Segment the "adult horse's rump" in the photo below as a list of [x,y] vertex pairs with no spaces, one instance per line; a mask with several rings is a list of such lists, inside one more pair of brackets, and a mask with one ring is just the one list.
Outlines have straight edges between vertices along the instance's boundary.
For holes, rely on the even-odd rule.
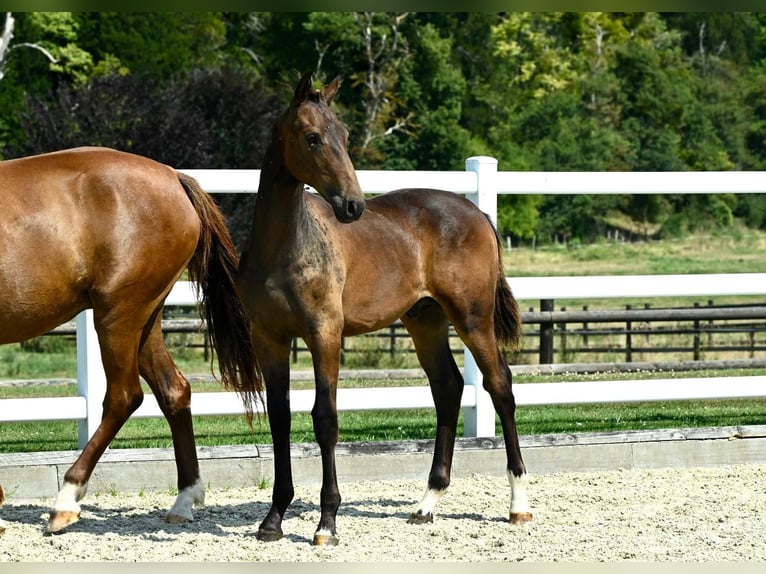
[[139,374],[148,382],[171,428],[178,474],[178,497],[166,520],[173,522],[191,521],[193,504],[205,501],[192,428],[189,384],[175,366],[165,346],[161,330],[161,311],[165,298],[176,281],[188,267],[189,278],[201,287],[205,317],[217,352],[223,385],[239,392],[248,408],[260,390],[260,378],[249,333],[249,324],[232,282],[239,260],[218,207],[192,178],[147,158],[103,148],[82,148],[0,162],[0,344],[15,342],[41,335],[87,308],[92,308],[107,382],[102,421],[66,475],[50,514],[49,529],[57,532],[79,518],[80,504],[95,464],[121,427],[143,400]]

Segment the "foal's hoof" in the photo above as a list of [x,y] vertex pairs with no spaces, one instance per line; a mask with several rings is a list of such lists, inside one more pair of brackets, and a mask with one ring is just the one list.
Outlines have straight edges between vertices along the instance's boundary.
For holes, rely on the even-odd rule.
[[407,522],[410,524],[426,524],[433,523],[433,514],[431,513],[424,514],[419,511],[410,514]]
[[268,542],[273,542],[279,540],[283,537],[283,533],[281,529],[273,529],[259,528],[256,538],[261,541]]
[[517,512],[513,513],[510,513],[509,519],[511,524],[521,524],[532,521],[533,517],[532,512]]
[[54,533],[59,532],[68,526],[78,521],[81,513],[73,511],[51,511],[48,526],[48,533]]
[[339,543],[339,539],[335,534],[325,531],[316,532],[311,545],[318,546],[337,546]]

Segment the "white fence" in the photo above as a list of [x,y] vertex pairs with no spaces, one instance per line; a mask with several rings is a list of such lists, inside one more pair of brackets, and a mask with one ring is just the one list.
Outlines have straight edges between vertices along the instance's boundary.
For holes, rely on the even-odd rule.
[[[466,172],[357,171],[364,193],[383,193],[401,187],[433,187],[465,194],[496,222],[497,194],[576,194],[763,193],[766,189],[766,172],[674,172],[616,173],[566,172],[562,173],[518,172],[498,172],[495,158],[476,157],[466,160]],[[509,278],[511,286],[518,300],[591,298],[746,295],[766,295],[766,273],[704,275],[543,277]],[[584,383],[563,382],[514,385],[517,405],[530,405],[766,397],[766,376],[615,381]],[[0,399],[0,422],[56,420],[77,420],[79,425],[79,441],[81,448],[98,426],[106,384],[92,320],[92,312],[88,310],[77,316],[78,397],[61,398]],[[428,387],[404,387],[392,392],[390,388],[338,389],[338,410],[393,409],[431,407],[433,403]],[[493,436],[495,432],[495,414],[488,394],[481,388],[481,375],[467,350],[464,359],[465,389],[462,400],[466,436]],[[183,170],[198,179],[204,189],[212,193],[251,193],[257,190],[260,170]],[[241,401],[234,393],[193,393],[191,409],[195,415],[238,414],[242,412]],[[195,303],[191,285],[179,281],[168,297],[165,305],[186,305]],[[311,411],[315,392],[307,390],[291,392],[291,405],[294,411]],[[148,396],[133,417],[153,417],[162,416],[154,397]]]

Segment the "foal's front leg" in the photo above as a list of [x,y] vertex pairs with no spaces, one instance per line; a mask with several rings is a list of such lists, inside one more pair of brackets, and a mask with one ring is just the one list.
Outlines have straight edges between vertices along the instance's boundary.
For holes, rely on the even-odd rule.
[[267,410],[272,438],[274,458],[274,484],[272,494],[272,506],[259,527],[257,538],[264,541],[278,541],[283,535],[281,525],[286,511],[294,496],[294,490],[291,466],[290,449],[291,416],[289,396],[289,343],[279,348],[279,352],[273,352],[273,346],[260,345],[262,354],[261,361],[267,396]]
[[313,539],[313,545],[337,545],[336,518],[341,499],[338,487],[335,460],[335,451],[339,434],[336,399],[341,346],[340,335],[335,336],[317,336],[306,341],[312,353],[314,366],[316,394],[312,415],[315,436],[321,452],[322,466],[322,486],[320,496],[321,515],[319,524]]

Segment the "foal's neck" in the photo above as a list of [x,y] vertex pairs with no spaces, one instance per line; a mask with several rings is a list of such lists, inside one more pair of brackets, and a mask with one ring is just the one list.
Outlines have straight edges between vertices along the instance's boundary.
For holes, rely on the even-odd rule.
[[258,259],[274,257],[280,250],[294,242],[301,234],[301,230],[305,228],[309,210],[306,204],[303,184],[294,178],[286,168],[282,159],[282,149],[273,140],[266,152],[262,166],[252,226],[247,243],[246,251],[258,253]]

